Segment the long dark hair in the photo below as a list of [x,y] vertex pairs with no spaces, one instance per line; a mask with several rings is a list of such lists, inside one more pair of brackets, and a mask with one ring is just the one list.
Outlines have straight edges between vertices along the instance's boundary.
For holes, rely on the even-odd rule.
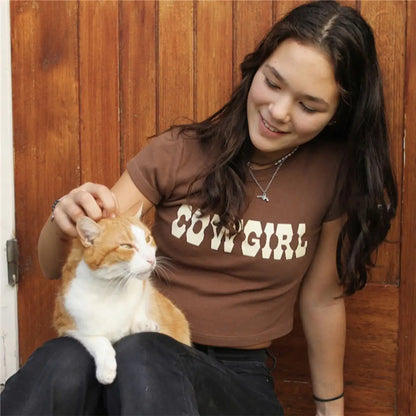
[[339,237],[337,251],[337,264],[340,280],[347,296],[364,287],[369,267],[374,266],[371,255],[386,236],[397,207],[397,191],[389,156],[389,144],[381,76],[377,58],[373,32],[358,12],[351,8],[342,6],[334,1],[316,1],[295,8],[272,28],[253,53],[247,55],[241,65],[242,80],[227,104],[206,120],[180,127],[183,133],[197,135],[208,151],[216,155],[215,162],[205,174],[202,188],[198,193],[199,207],[202,213],[215,212],[220,216],[220,223],[232,232],[238,229],[239,221],[246,204],[245,182],[247,173],[247,164],[253,149],[249,138],[246,111],[247,96],[255,73],[281,42],[289,38],[314,46],[325,52],[332,62],[341,97],[335,118],[314,140],[344,141],[346,149],[342,169],[348,173],[342,185],[341,196],[348,217]]

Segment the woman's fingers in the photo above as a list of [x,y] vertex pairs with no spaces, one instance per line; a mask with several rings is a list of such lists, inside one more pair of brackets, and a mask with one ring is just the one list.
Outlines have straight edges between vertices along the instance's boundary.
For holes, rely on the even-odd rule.
[[75,225],[78,219],[83,216],[87,216],[96,221],[100,220],[101,218],[113,216],[118,213],[118,206],[116,197],[106,186],[92,183],[86,183],[74,189],[64,196],[55,207],[53,214],[54,220],[60,229],[66,234],[72,237],[77,237]]
[[87,192],[93,196],[97,204],[101,210],[101,217],[109,217],[118,214],[118,205],[116,197],[110,189],[103,185],[90,183],[86,183],[79,188]]

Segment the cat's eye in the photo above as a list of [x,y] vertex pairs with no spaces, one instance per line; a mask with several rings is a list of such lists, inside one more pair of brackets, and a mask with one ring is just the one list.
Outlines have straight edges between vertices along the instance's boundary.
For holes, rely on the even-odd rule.
[[132,244],[126,243],[122,243],[124,244],[120,244],[120,247],[126,249],[134,249],[134,246]]

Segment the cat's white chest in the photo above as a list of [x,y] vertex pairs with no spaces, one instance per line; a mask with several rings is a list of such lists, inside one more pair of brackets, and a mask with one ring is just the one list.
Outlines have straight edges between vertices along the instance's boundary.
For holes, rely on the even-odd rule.
[[147,299],[144,281],[133,278],[123,281],[105,281],[93,277],[86,263],[82,262],[78,265],[76,277],[72,280],[65,297],[65,307],[74,319],[78,331],[82,334],[93,336],[103,336],[114,342],[130,333],[134,321],[138,319],[138,315],[145,315]]

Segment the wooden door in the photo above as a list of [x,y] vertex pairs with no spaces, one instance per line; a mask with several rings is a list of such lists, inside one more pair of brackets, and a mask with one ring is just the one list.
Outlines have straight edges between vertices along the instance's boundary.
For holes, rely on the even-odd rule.
[[[84,181],[96,181],[111,186],[123,170],[127,161],[146,144],[146,138],[184,119],[202,119],[223,104],[239,79],[238,65],[244,55],[250,51],[274,21],[301,1],[84,1],[11,1],[12,53],[16,213],[17,234],[21,256],[21,281],[19,291],[20,362],[24,363],[34,349],[53,336],[51,317],[57,282],[47,280],[41,275],[37,260],[36,243],[41,227],[48,215],[52,201]],[[416,300],[414,234],[416,228],[415,201],[416,120],[414,116],[416,79],[416,1],[346,1],[342,2],[358,8],[374,28],[384,77],[389,120],[393,141],[393,156],[402,204],[389,236],[391,243],[383,245],[378,256],[378,265],[367,288],[348,299],[348,339],[345,368],[347,415],[416,415]],[[275,372],[276,390],[289,416],[312,414],[313,406],[305,346],[298,318],[293,333],[275,342],[273,348],[278,357],[278,367]]]

